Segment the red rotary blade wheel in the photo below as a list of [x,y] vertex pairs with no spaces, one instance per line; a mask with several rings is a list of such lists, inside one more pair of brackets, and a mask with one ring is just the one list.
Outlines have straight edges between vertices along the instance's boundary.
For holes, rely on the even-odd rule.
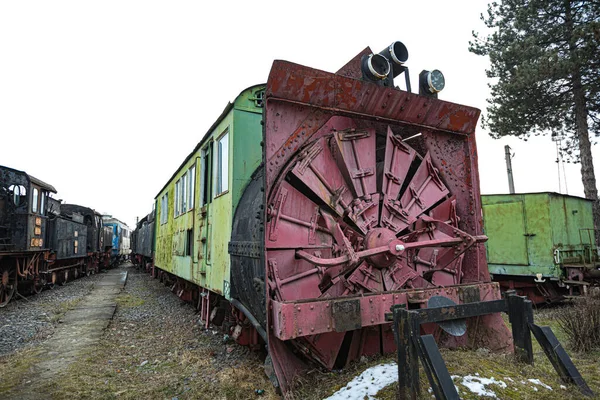
[[[266,230],[266,256],[270,296],[279,301],[292,301],[321,298],[333,298],[406,289],[454,285],[461,282],[463,253],[473,242],[472,238],[459,230],[455,199],[450,194],[428,154],[420,155],[388,127],[383,133],[372,129],[351,128],[340,130],[331,129],[327,132],[316,135],[317,139],[300,149],[288,164],[269,195]],[[330,333],[301,337],[292,341],[298,350],[328,368],[385,347],[385,339],[390,333],[376,326],[345,333]],[[397,256],[387,253],[361,258],[356,253],[386,245],[397,238],[405,243],[434,242],[427,247],[411,248]],[[334,266],[325,266],[297,257],[298,250],[320,259],[347,257],[346,261]],[[435,247],[435,240],[464,238],[464,242],[448,247]]]

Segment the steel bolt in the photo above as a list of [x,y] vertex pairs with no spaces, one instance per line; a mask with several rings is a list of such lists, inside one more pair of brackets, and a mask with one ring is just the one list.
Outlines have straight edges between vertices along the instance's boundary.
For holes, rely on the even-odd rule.
[[395,246],[395,250],[399,252],[406,250],[404,249],[406,248],[402,245],[398,244]]

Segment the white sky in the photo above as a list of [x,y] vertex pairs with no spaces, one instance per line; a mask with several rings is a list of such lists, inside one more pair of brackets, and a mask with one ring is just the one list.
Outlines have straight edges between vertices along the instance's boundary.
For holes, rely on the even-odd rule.
[[[0,163],[26,172],[55,186],[60,199],[110,213],[130,224],[151,210],[153,198],[226,106],[243,88],[266,81],[273,59],[282,59],[333,72],[368,45],[377,52],[398,39],[408,46],[413,89],[417,87],[418,73],[423,69],[440,69],[446,77],[446,87],[439,98],[485,109],[488,93],[486,73],[487,59],[470,54],[467,49],[472,30],[483,31],[484,27],[478,16],[486,9],[487,1],[400,1],[352,2],[302,1],[224,2],[178,1],[1,1],[0,6]],[[479,126],[478,141],[482,193],[508,193],[503,146],[508,143],[516,154],[513,163],[516,191],[559,191],[555,147],[548,137],[531,139],[527,143],[514,138],[493,141]],[[566,164],[569,194],[583,195],[579,165]],[[593,148],[596,164],[600,163],[598,147]]]

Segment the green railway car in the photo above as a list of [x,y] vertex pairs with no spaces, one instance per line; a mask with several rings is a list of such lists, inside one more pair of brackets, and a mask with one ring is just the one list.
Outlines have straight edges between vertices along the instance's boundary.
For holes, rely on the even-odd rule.
[[482,200],[485,232],[489,239],[486,244],[489,271],[504,289],[514,289],[537,302],[561,300],[565,295],[573,295],[583,293],[592,281],[598,277],[598,253],[595,241],[592,208],[592,201],[578,197],[549,192],[538,193],[483,195]]
[[156,208],[155,265],[160,269],[161,279],[169,281],[179,295],[187,300],[198,301],[209,298],[206,293],[197,293],[191,283],[229,299],[230,259],[227,246],[231,236],[232,219],[244,188],[262,160],[261,142],[262,138],[262,101],[265,85],[257,85],[242,91],[233,102],[229,103],[221,115],[157,195],[155,199]]

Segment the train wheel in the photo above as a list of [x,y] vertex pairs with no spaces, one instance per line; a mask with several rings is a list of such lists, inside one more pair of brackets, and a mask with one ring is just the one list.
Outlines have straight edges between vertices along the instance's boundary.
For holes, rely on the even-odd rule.
[[50,276],[50,281],[46,283],[46,287],[51,290],[53,290],[57,282],[58,277],[56,273],[57,272],[52,272]]
[[64,286],[67,282],[69,277],[69,273],[68,269],[65,269],[61,274],[62,276],[59,282],[59,285]]
[[0,308],[5,306],[9,303],[13,296],[16,290],[17,284],[17,274],[16,270],[9,267],[3,267],[0,271]]
[[[455,200],[433,164],[430,153],[420,155],[388,127],[380,130],[344,128],[322,136],[300,150],[283,171],[270,192],[268,203],[265,245],[268,273],[273,299],[279,302],[351,297],[409,289],[444,287],[461,283],[463,253],[474,244],[486,239],[472,236],[458,229]],[[354,327],[347,332],[328,332],[318,335],[308,335],[292,340],[300,351],[307,351],[325,367],[340,366],[362,355],[371,355],[393,347],[393,337],[379,326],[368,326],[368,321],[358,330]]]
[[44,282],[38,279],[32,283],[32,292],[35,294],[39,294],[43,289],[45,285],[45,283]]

